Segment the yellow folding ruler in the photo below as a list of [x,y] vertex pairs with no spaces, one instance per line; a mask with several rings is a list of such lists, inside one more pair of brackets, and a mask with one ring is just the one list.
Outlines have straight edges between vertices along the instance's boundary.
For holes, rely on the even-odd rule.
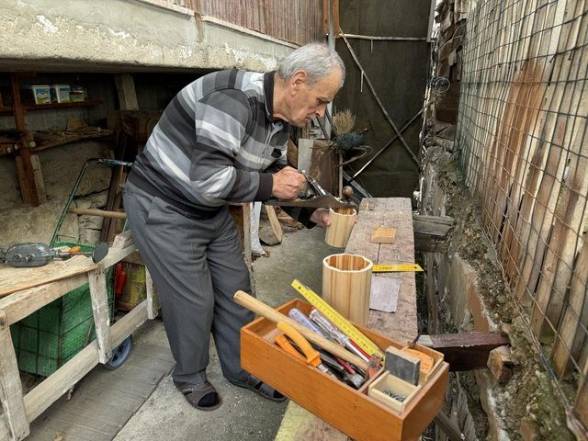
[[389,272],[419,272],[423,271],[422,267],[416,263],[402,263],[398,264],[374,264],[372,268],[372,272],[376,273]]
[[296,279],[290,285],[298,292],[312,305],[344,333],[349,338],[361,348],[365,352],[371,356],[374,355],[383,358],[384,354],[374,343],[354,326],[316,293]]

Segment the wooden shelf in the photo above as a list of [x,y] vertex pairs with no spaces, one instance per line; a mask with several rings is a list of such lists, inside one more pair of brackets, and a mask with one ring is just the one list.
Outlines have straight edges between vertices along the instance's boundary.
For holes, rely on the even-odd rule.
[[[92,107],[97,105],[102,104],[102,100],[88,100],[83,102],[58,103],[54,103],[35,105],[25,105],[23,106],[26,111],[37,111],[58,109],[67,108],[79,108]],[[12,108],[8,107],[0,108],[0,115],[9,115],[13,113]]]
[[88,140],[104,138],[112,135],[113,131],[108,129],[102,129],[98,132],[92,133],[82,133],[78,134],[74,133],[70,134],[65,134],[57,140],[38,141],[36,147],[30,149],[34,152],[45,150],[50,148],[66,144],[83,140]]

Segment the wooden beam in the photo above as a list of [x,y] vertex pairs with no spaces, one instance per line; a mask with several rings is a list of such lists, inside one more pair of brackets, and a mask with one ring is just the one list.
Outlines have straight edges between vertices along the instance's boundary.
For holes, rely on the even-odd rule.
[[422,335],[417,339],[417,343],[434,349],[444,354],[445,360],[450,366],[450,371],[463,371],[483,368],[487,367],[488,359],[490,351],[500,346],[511,344],[509,339],[503,335],[490,333],[476,332],[469,333],[446,334],[432,335]]
[[0,346],[2,350],[0,354],[0,400],[2,405],[3,417],[6,418],[11,435],[11,440],[16,441],[24,439],[30,432],[29,424],[26,417],[22,391],[22,386],[18,369],[16,354],[13,345],[9,326],[3,321],[0,325]]

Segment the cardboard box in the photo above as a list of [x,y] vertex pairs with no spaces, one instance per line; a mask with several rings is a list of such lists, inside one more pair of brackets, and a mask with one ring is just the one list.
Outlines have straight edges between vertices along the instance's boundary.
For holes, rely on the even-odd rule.
[[[396,410],[367,395],[370,383],[365,383],[360,390],[354,389],[342,382],[306,364],[302,359],[293,356],[282,350],[273,342],[278,331],[274,323],[264,318],[259,318],[241,329],[241,365],[246,370],[282,393],[310,412],[357,441],[412,441],[417,439],[438,413],[443,403],[448,381],[448,364],[442,361],[442,353],[433,370],[425,377],[415,393],[402,409]],[[361,327],[356,326],[383,350],[391,346],[401,349],[403,344]],[[285,316],[291,308],[295,307],[308,314],[311,309],[310,305],[300,300],[293,300],[277,309]],[[422,348],[416,344],[415,348]]]

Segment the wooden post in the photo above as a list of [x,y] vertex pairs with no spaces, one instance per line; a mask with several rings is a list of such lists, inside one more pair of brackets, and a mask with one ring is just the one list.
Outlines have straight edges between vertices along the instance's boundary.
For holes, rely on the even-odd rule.
[[271,228],[275,236],[279,243],[281,243],[283,238],[283,231],[281,225],[279,221],[274,207],[269,205],[264,205],[269,222],[270,222]]
[[4,416],[7,420],[8,426],[11,433],[11,441],[16,441],[24,439],[30,432],[29,424],[26,416],[23,395],[22,386],[18,369],[16,354],[13,345],[10,332],[10,327],[6,323],[3,311],[0,320],[0,346],[3,350],[0,354],[0,399],[2,403],[2,408]]
[[110,333],[110,309],[108,303],[105,272],[101,268],[88,273],[88,278],[95,325],[96,338],[98,346],[99,356],[99,362],[103,364],[107,363],[110,359],[112,355],[112,351]]
[[370,260],[360,255],[344,254],[329,255],[323,260],[322,283],[322,297],[340,313],[351,321],[363,325],[367,325],[368,318],[372,270],[373,265]]
[[[20,147],[18,154],[20,159],[17,163],[17,172],[22,196],[24,202],[35,206],[39,205],[44,196],[42,198],[40,189],[37,187],[35,179],[35,172],[31,157],[32,157],[30,149],[34,142],[31,132],[27,130],[25,118],[25,109],[21,102],[20,89],[20,83],[16,74],[11,75],[11,84],[13,103],[13,110],[16,128],[20,133]],[[40,174],[40,166],[38,174]]]
[[130,74],[115,75],[115,82],[118,95],[119,103],[119,108],[122,110],[139,110],[138,102],[133,78],[134,77]]
[[331,224],[326,228],[325,241],[328,245],[335,247],[344,248],[347,244],[347,243],[357,219],[357,211],[351,208],[343,208],[335,210],[330,209],[330,216]]

